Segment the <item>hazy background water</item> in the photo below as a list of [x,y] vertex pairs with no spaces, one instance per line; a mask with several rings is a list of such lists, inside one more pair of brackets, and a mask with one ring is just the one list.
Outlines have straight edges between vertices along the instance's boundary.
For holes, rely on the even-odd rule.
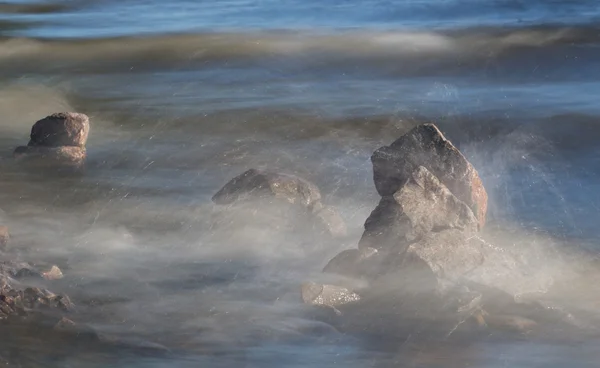
[[[328,259],[342,249],[354,247],[361,234],[362,224],[377,201],[369,158],[374,149],[393,140],[418,121],[435,120],[477,167],[490,194],[490,223],[511,223],[543,245],[596,250],[599,237],[596,212],[600,206],[598,160],[600,9],[595,1],[477,1],[471,0],[365,1],[228,1],[76,0],[48,2],[13,1],[0,3],[0,143],[1,147],[0,206],[23,258],[52,260],[63,268],[66,278],[48,287],[66,292],[82,306],[82,318],[101,330],[161,343],[177,352],[167,360],[134,358],[121,364],[144,366],[318,366],[531,367],[594,366],[597,343],[548,345],[522,341],[454,347],[436,347],[416,359],[414,354],[379,352],[368,342],[343,335],[309,318],[298,298],[298,284],[317,276]],[[267,167],[295,173],[319,184],[326,201],[338,207],[348,224],[349,236],[341,241],[274,229],[268,212],[264,220],[213,206],[209,198],[230,178],[251,167]],[[40,117],[65,109],[87,113],[92,120],[87,171],[79,178],[46,177],[17,168],[10,158],[13,147],[26,143],[30,127]],[[67,359],[52,364],[78,366]]]

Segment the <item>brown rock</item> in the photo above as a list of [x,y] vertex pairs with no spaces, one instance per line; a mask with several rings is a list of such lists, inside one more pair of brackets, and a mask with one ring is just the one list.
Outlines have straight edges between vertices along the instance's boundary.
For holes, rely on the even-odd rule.
[[213,196],[213,201],[218,204],[229,204],[245,198],[249,196],[272,197],[285,200],[293,204],[299,204],[311,209],[316,204],[320,203],[321,195],[317,186],[301,178],[291,175],[254,169],[251,169],[234,178]]
[[0,226],[0,250],[4,250],[7,248],[10,238],[9,232],[8,231],[8,227],[4,226]]
[[42,166],[48,166],[52,167],[56,165],[64,167],[80,168],[84,163],[86,156],[86,149],[81,147],[69,146],[54,147],[32,146],[21,146],[16,148],[13,155],[18,160],[32,164]]
[[449,142],[434,124],[425,124],[416,127],[390,145],[382,147],[375,151],[371,158],[374,171],[374,179],[377,190],[382,197],[392,196],[406,182],[417,167],[422,166],[426,168],[433,174],[459,199],[467,204],[476,216],[480,228],[484,226],[487,209],[487,194],[477,172],[457,148]]
[[62,112],[53,114],[36,122],[33,126],[31,132],[29,146],[57,147],[64,146],[84,147],[87,140],[90,128],[88,116],[84,114],[71,112]]
[[390,196],[383,197],[378,205],[365,222],[365,231],[359,244],[359,248],[392,249],[397,252],[401,251],[409,244],[421,238],[434,231],[439,231],[445,229],[457,229],[463,231],[467,234],[473,234],[477,229],[477,220],[469,207],[463,202],[458,199],[430,172],[426,168],[419,166],[408,176],[404,184],[398,187],[397,191]]

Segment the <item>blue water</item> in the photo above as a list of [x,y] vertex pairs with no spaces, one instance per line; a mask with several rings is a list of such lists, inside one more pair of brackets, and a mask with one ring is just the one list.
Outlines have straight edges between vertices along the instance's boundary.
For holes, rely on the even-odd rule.
[[139,0],[109,1],[65,1],[66,9],[57,14],[11,16],[12,19],[43,23],[34,29],[18,33],[43,37],[100,37],[175,32],[282,29],[346,29],[351,28],[392,29],[420,28],[433,29],[478,26],[498,26],[543,24],[548,23],[583,24],[597,20],[600,13],[595,2],[590,0],[559,1],[543,0],[526,1],[514,0],[413,0],[391,1],[368,0],[356,1],[339,0],[317,1],[284,0],[256,1],[205,1],[181,0],[168,2]]

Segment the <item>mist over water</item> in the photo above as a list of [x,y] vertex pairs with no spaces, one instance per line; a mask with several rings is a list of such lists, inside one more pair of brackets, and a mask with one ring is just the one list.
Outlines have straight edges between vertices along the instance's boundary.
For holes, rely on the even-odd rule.
[[[558,281],[559,286],[549,298],[576,309],[585,324],[598,323],[598,231],[595,214],[600,207],[598,161],[598,40],[597,7],[594,2],[510,1],[383,2],[365,1],[351,5],[340,2],[127,1],[7,2],[0,4],[0,220],[11,229],[11,258],[60,266],[65,278],[40,285],[69,295],[78,308],[74,318],[112,337],[165,348],[160,354],[72,351],[59,357],[33,348],[23,366],[48,366],[231,367],[330,366],[369,367],[564,367],[593,367],[598,360],[596,334],[575,337],[553,330],[540,339],[495,334],[474,340],[431,338],[431,342],[395,339],[393,312],[379,335],[341,333],[300,302],[300,283],[331,280],[320,270],[339,251],[356,247],[366,219],[379,200],[373,184],[370,154],[423,121],[434,121],[477,168],[490,196],[487,238],[519,254],[533,268]],[[346,222],[348,236],[334,240],[283,205],[250,203],[231,207],[212,204],[211,197],[226,181],[250,168],[266,168],[296,174],[319,185],[325,203],[336,207]],[[92,123],[85,173],[73,176],[27,170],[12,160],[12,149],[27,142],[32,123],[57,111],[78,111],[89,115]]]

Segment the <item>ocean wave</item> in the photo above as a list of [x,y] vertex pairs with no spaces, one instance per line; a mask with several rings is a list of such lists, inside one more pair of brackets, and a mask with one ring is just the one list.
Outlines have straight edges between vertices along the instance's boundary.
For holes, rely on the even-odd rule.
[[425,65],[454,65],[496,58],[532,49],[536,50],[567,46],[591,46],[600,42],[600,25],[574,26],[545,25],[532,27],[512,28],[472,28],[460,30],[432,32],[428,31],[352,31],[336,33],[295,32],[213,33],[163,35],[140,37],[125,37],[94,39],[41,39],[8,37],[0,40],[0,66],[4,72],[46,72],[67,71],[71,73],[95,71],[126,71],[131,72],[165,68],[200,68],[215,62],[231,64],[284,58],[292,62],[310,65],[324,65],[344,63],[384,62]]

